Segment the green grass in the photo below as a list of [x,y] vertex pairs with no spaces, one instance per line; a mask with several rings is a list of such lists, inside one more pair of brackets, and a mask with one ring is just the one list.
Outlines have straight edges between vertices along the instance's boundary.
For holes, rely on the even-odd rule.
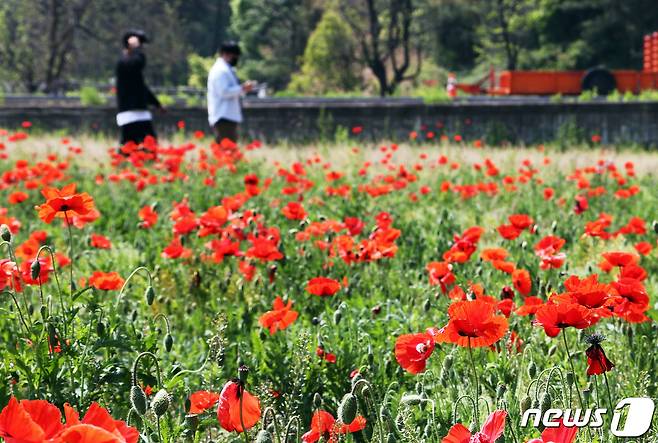
[[[653,318],[658,267],[654,227],[657,203],[656,153],[616,150],[538,151],[530,148],[474,149],[461,146],[401,146],[396,152],[363,145],[352,139],[340,145],[289,147],[266,146],[245,152],[245,159],[228,168],[214,158],[206,139],[183,158],[162,154],[159,162],[111,164],[105,149],[113,142],[100,139],[72,140],[83,148],[82,155],[70,155],[56,136],[6,144],[11,157],[0,165],[5,177],[0,205],[22,225],[10,242],[14,252],[34,231],[46,230],[48,246],[73,258],[76,290],[69,294],[69,267],[59,270],[60,291],[52,276],[44,286],[28,286],[15,297],[28,326],[22,327],[13,299],[5,293],[1,318],[0,405],[6,405],[10,396],[45,399],[61,407],[66,401],[82,412],[95,400],[124,421],[129,414],[132,364],[140,352],[155,353],[163,376],[158,385],[154,363],[144,358],[136,374],[139,385],[168,390],[173,400],[158,432],[152,414],[130,422],[152,441],[183,441],[187,397],[198,389],[219,392],[226,381],[237,376],[240,364],[250,367],[245,388],[260,399],[261,409],[274,408],[279,431],[298,419],[300,435],[308,430],[312,414],[319,408],[336,415],[343,396],[352,389],[351,372],[359,370],[358,413],[367,419],[365,431],[340,438],[355,441],[440,441],[456,422],[482,424],[489,410],[505,409],[508,413],[504,442],[523,441],[539,436],[539,430],[520,427],[520,404],[528,395],[535,404],[549,392],[554,409],[578,405],[577,389],[587,389],[585,400],[590,407],[609,407],[603,378],[587,377],[584,335],[599,331],[608,337],[602,346],[616,367],[607,374],[613,404],[625,397],[656,396],[656,326],[652,323],[630,324],[617,317],[603,319],[586,331],[565,330],[576,371],[576,385],[567,387],[569,367],[562,337],[550,338],[527,317],[511,314],[508,327],[523,341],[520,352],[506,350],[507,334],[502,338],[500,352],[482,348],[472,350],[481,399],[478,418],[463,396],[475,393],[474,379],[468,350],[448,343],[437,344],[424,374],[412,375],[402,370],[393,353],[398,336],[447,324],[450,298],[429,281],[426,264],[440,260],[459,234],[471,226],[481,226],[485,231],[470,261],[452,264],[457,283],[467,292],[470,283],[480,283],[486,294],[499,299],[504,286],[513,286],[511,277],[478,258],[483,248],[504,247],[515,266],[530,271],[533,295],[544,298],[563,290],[567,276],[597,273],[605,283],[617,277],[597,269],[603,251],[631,251],[640,240],[652,243],[654,250],[639,261],[649,275],[643,283],[651,297],[649,314]],[[192,250],[190,259],[167,259],[161,254],[173,237],[172,205],[186,200],[196,220],[211,207],[230,203],[225,198],[246,193],[244,177],[250,173],[259,177],[259,192],[244,202],[221,227],[245,255],[251,246],[248,233],[281,238],[276,247],[284,258],[267,262],[229,255],[217,263],[206,257],[213,252],[204,245],[220,235],[199,238],[197,228],[182,237],[183,246]],[[307,240],[299,237],[312,223],[358,216],[364,223],[363,231],[353,236],[357,244],[377,232],[377,216],[384,212],[391,214],[392,228],[401,231],[387,255],[352,264],[323,248],[348,231],[328,232]],[[72,232],[73,252],[69,251],[68,231],[59,220],[46,225],[33,207],[46,201],[38,190],[45,184],[59,188],[71,182],[92,196],[101,215],[98,220]],[[125,279],[141,265],[153,275],[154,304],[147,304],[145,292],[149,283],[144,272],[136,273],[120,298],[119,291],[82,290],[93,271],[116,271]],[[646,220],[646,234],[620,235],[607,240],[584,235],[586,224],[597,219],[601,211],[614,218],[608,232],[615,232],[634,216]],[[291,301],[299,316],[288,328],[271,335],[257,323],[278,295]],[[565,239],[566,264],[560,269],[542,270],[533,245],[549,233]],[[195,441],[241,441],[242,435],[221,430],[213,408],[200,416]],[[537,231],[524,230],[516,240],[503,240],[496,230],[511,214],[530,214]],[[307,281],[321,275],[348,282],[334,296],[320,297],[307,293]],[[588,182],[569,179],[577,168],[595,165],[598,160],[612,160],[627,183],[620,184],[610,173],[583,173]],[[150,204],[160,216],[152,230],[139,228],[138,210]],[[609,420],[600,430],[580,431],[577,442],[610,441]],[[606,192],[589,198],[589,209],[580,215],[573,212],[574,197],[600,187]],[[308,214],[303,220],[288,220],[281,208],[299,200]],[[102,234],[112,242],[111,250],[90,247],[91,233]],[[518,172],[526,158],[538,172],[524,184]],[[251,282],[240,272],[239,263],[247,259],[256,269]],[[615,191],[637,185],[641,191],[628,199],[615,198]],[[15,191],[27,192],[28,198],[17,205],[6,200]],[[170,323],[173,348],[165,350],[166,328],[161,313]],[[51,355],[47,343],[56,336],[63,351]],[[335,364],[319,358],[317,348],[336,355]],[[351,189],[347,196],[329,195],[327,187]],[[636,176],[625,175],[624,162],[634,160]],[[488,157],[499,169],[498,175],[486,175]],[[546,187],[554,188],[555,198],[546,201],[542,195]],[[157,177],[157,184],[140,186],[140,178]],[[498,192],[474,192],[492,182]],[[28,160],[28,169],[16,167],[16,159]],[[263,418],[249,433],[252,440],[263,423]],[[327,179],[330,171],[344,174],[335,181]],[[647,438],[656,439],[655,426]],[[368,195],[377,187],[381,196]],[[58,153],[50,162],[46,153]],[[523,304],[517,292],[514,303]]]

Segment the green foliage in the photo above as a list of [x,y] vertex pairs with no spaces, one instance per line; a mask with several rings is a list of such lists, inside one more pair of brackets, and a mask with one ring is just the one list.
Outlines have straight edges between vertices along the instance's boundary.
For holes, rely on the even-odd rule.
[[83,106],[97,106],[105,104],[106,100],[104,96],[99,92],[97,88],[90,86],[85,86],[80,89],[79,93],[80,101]]
[[355,57],[355,49],[356,43],[350,29],[346,23],[335,10],[329,9],[323,14],[322,18],[315,29],[311,34],[304,52],[301,70],[293,75],[288,88],[292,91],[300,93],[323,94],[334,91],[350,91],[357,87],[359,82]]
[[570,146],[582,144],[586,141],[586,135],[584,132],[583,128],[578,125],[575,117],[569,116],[564,119],[563,123],[561,123],[557,130],[555,143],[563,150],[567,149]]
[[305,49],[308,38],[322,14],[322,5],[314,0],[297,0],[293,1],[275,0],[231,0],[232,16],[231,33],[239,39],[244,54],[238,71],[242,77],[265,82],[275,90],[285,89],[293,72],[299,69],[301,56]]
[[188,75],[187,86],[203,89],[207,88],[207,80],[209,72],[215,62],[216,58],[214,57],[203,57],[192,52],[187,58],[188,68]]
[[[502,308],[501,291],[519,308],[524,302],[513,277],[480,257],[485,248],[504,247],[508,262],[531,275],[530,293],[544,301],[562,291],[567,276],[599,274],[598,297],[617,304],[617,293],[608,289],[622,271],[598,272],[602,252],[631,251],[638,241],[654,241],[656,193],[642,191],[624,200],[614,194],[623,189],[655,190],[657,183],[650,166],[636,161],[637,174],[619,175],[633,154],[601,152],[600,158],[612,159],[616,167],[596,167],[599,156],[522,150],[484,151],[445,145],[437,149],[451,159],[447,166],[437,162],[438,150],[425,159],[419,149],[401,144],[396,150],[350,149],[357,143],[343,126],[335,132],[339,144],[285,152],[278,146],[270,152],[244,151],[248,161],[228,165],[213,153],[198,161],[199,146],[187,156],[166,148],[156,162],[99,162],[76,156],[47,160],[41,148],[49,139],[28,138],[0,166],[0,173],[19,177],[7,183],[7,195],[19,189],[28,199],[8,208],[2,222],[20,222],[20,229],[0,228],[4,267],[0,327],[0,408],[14,395],[20,399],[45,399],[57,406],[68,403],[83,414],[94,401],[109,409],[114,418],[138,427],[142,440],[162,442],[196,441],[249,442],[264,428],[279,442],[300,441],[281,435],[307,432],[314,412],[320,408],[346,421],[358,414],[366,419],[364,432],[339,437],[346,442],[439,442],[455,423],[482,425],[490,410],[504,409],[508,412],[503,441],[526,442],[539,436],[539,429],[519,427],[522,410],[533,405],[574,410],[585,386],[588,405],[606,405],[628,396],[656,396],[656,325],[650,322],[631,323],[610,312],[581,332],[567,326],[553,339],[529,317],[512,311],[504,321],[509,330],[494,345],[469,349],[444,342],[425,350],[423,374],[410,374],[401,368],[394,350],[400,335],[422,333],[430,326],[444,327],[453,300],[446,293],[455,285],[469,292],[475,283]],[[189,415],[186,400],[196,390],[219,392],[244,363],[250,369],[243,387],[260,400],[262,414],[257,425],[244,434],[220,431],[215,404],[199,415]],[[77,191],[90,193],[100,214],[99,220],[69,228],[59,218],[46,225],[34,208],[45,203],[42,193],[24,183],[42,168],[55,188],[75,182]],[[588,376],[585,335],[604,331],[608,337],[602,345],[616,367],[604,376]],[[259,321],[278,295],[290,302],[296,318],[284,329],[270,333]],[[613,235],[608,239],[582,234],[601,213],[609,214],[611,226],[598,226],[615,233],[636,216],[646,220],[646,232]],[[533,248],[546,234],[564,238],[565,264],[558,269],[542,269],[545,258]],[[14,281],[34,280],[32,264],[25,275],[23,264],[35,256],[36,232],[57,255],[45,281],[49,250],[42,250],[41,282],[15,286]],[[647,276],[633,286],[646,288],[647,307],[655,305],[658,265],[651,254],[638,259]],[[510,214],[529,214],[533,227],[519,231],[515,240],[504,240],[495,227],[508,223]],[[90,288],[89,276],[97,270],[114,271],[129,282],[110,290]],[[320,275],[341,281],[339,292],[322,298],[308,293],[307,281]],[[462,257],[439,283],[426,267],[450,249]],[[590,197],[587,212],[575,214],[572,201],[589,188],[609,191]],[[605,427],[579,432],[576,443],[608,441]],[[289,220],[281,210],[289,202],[301,202],[307,214],[300,220]],[[174,238],[191,251],[187,258],[162,253]],[[142,225],[137,214],[147,205],[160,216],[153,226]],[[91,234],[104,234],[113,242],[110,250],[89,247]],[[259,242],[282,254],[281,259],[254,258]],[[477,241],[460,233],[476,225],[483,227]],[[357,216],[365,225],[356,232],[342,220]],[[262,186],[245,186],[246,175],[258,176]],[[591,295],[589,282],[568,294]],[[348,196],[331,195],[327,190],[347,186]],[[85,146],[90,154],[114,143],[104,139],[101,146]],[[467,400],[478,392],[479,416]],[[215,212],[219,203],[232,206],[230,213]],[[150,184],[135,182],[140,175],[155,178]],[[520,171],[533,179],[511,181]],[[556,193],[550,201],[543,196],[548,186]],[[244,265],[255,267],[251,278],[244,272]],[[462,189],[440,190],[446,182]],[[235,241],[240,253],[226,253]],[[72,260],[61,268],[62,254]],[[645,438],[655,440],[655,427]],[[481,170],[485,163],[496,172]],[[14,260],[22,271],[14,274]],[[646,315],[658,319],[653,308]]]
[[158,94],[157,97],[159,102],[165,107],[174,105],[176,103],[176,99],[170,95],[166,94]]

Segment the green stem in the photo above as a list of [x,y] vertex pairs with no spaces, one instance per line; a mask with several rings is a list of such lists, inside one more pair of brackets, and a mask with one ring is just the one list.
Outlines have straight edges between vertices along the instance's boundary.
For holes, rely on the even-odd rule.
[[[569,361],[573,376],[574,384],[578,396],[579,402],[581,409],[585,408],[584,404],[578,383],[577,376],[569,348],[568,341],[566,335],[566,328],[562,330],[562,334],[568,359]],[[591,431],[589,427],[587,427],[587,431],[589,440],[591,441]]]
[[584,408],[584,404],[578,383],[577,376],[569,348],[568,341],[566,335],[566,329],[563,329],[562,332],[563,339],[565,346],[565,348],[572,372],[575,386],[579,401],[579,404],[582,410]]
[[240,422],[245,441],[247,443],[249,443],[249,439],[247,434],[247,430],[245,427],[243,419],[243,407],[244,389],[241,385],[238,389],[239,395],[240,396],[239,403],[239,414]]
[[475,385],[475,420],[476,428],[479,428],[479,405],[478,407],[479,399],[479,382],[476,368],[473,356],[470,336],[468,339],[468,348],[469,356],[473,372],[474,381]]
[[73,239],[71,225],[67,212],[68,211],[64,211],[65,219],[67,226],[68,233],[69,239],[69,254],[71,262],[70,265],[70,295],[72,296],[74,291],[73,270],[74,265],[73,248]]
[[21,322],[21,323],[24,327],[26,331],[26,335],[29,335],[29,327],[25,320],[20,306],[13,292],[11,291],[6,291],[6,290],[1,293],[4,294],[9,294],[14,302],[15,305],[17,309]]

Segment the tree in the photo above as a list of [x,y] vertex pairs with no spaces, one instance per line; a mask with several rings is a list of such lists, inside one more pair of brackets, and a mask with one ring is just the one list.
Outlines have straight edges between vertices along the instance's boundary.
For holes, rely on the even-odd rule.
[[232,12],[231,35],[240,42],[243,52],[239,73],[243,76],[266,82],[275,90],[285,89],[293,72],[299,69],[301,56],[304,51],[308,38],[322,15],[323,3],[319,0],[231,0]]
[[291,82],[288,89],[296,92],[320,94],[336,91],[350,91],[358,86],[359,79],[355,71],[355,59],[354,54],[355,44],[353,36],[349,27],[334,9],[328,9],[323,15],[318,25],[309,38],[304,53],[301,71],[293,75]]
[[1,26],[4,30],[0,36],[0,57],[5,70],[11,73],[22,82],[28,91],[33,92],[42,86],[45,91],[50,91],[56,88],[64,73],[74,48],[75,37],[81,26],[87,19],[92,0],[4,0],[0,7]]
[[[419,74],[422,61],[422,51],[419,34],[414,26],[416,20],[414,12],[419,3],[412,0],[345,0],[340,2],[342,16],[348,22],[355,33],[360,48],[362,62],[369,67],[379,83],[379,91],[381,96],[392,95],[400,83],[406,80],[412,80]],[[415,69],[412,73],[408,72],[412,65],[412,58],[415,54]]]
[[483,14],[482,26],[478,29],[480,44],[480,55],[484,61],[496,63],[502,59],[506,68],[512,70],[517,69],[519,55],[525,45],[532,44],[532,35],[527,25],[527,19],[531,11],[537,8],[539,0],[484,0],[481,5],[483,11],[488,11]]
[[419,12],[421,35],[424,36],[423,47],[424,54],[437,64],[450,70],[473,69],[477,57],[476,46],[478,42],[476,32],[481,20],[481,10],[476,1],[450,0],[428,0],[425,5]]

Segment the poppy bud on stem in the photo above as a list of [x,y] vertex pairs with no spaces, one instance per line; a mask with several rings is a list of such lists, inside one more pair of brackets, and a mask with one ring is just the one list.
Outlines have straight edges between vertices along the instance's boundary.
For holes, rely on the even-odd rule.
[[161,379],[161,374],[157,357],[153,353],[147,352],[143,352],[138,355],[133,364],[131,375],[131,392],[130,397],[132,406],[139,415],[145,415],[147,408],[147,401],[145,393],[137,383],[137,371],[140,360],[144,357],[150,357],[154,362],[156,367],[158,379],[158,386],[162,386]]
[[172,348],[173,344],[173,336],[171,335],[170,324],[168,319],[167,316],[162,313],[158,313],[154,318],[154,321],[160,319],[161,317],[164,321],[166,326],[166,330],[167,332],[163,341],[166,352],[170,352]]
[[9,228],[6,224],[2,224],[1,226],[0,224],[0,238],[4,241],[8,243],[10,243],[12,238],[12,236],[11,232]]
[[272,436],[268,429],[268,418],[269,416],[274,427],[274,432],[277,442],[281,443],[280,434],[277,420],[275,411],[273,407],[269,407],[264,410],[263,415],[263,423],[261,431],[259,431],[256,437],[256,443],[267,443],[273,441]]

